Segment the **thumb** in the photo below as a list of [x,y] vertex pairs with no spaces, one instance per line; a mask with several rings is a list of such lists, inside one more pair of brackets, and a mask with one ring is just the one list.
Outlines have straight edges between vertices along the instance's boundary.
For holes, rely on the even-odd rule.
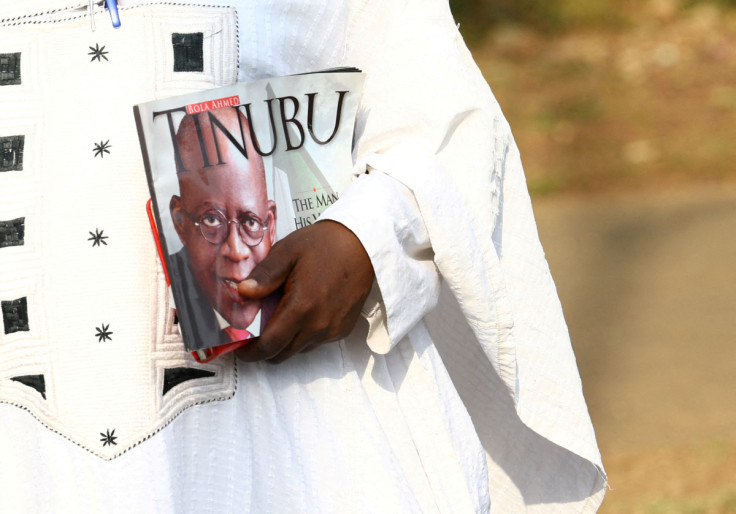
[[282,253],[276,245],[271,250],[271,251],[252,271],[249,276],[238,285],[238,293],[244,297],[254,299],[264,298],[278,289],[284,282],[290,273],[293,266],[293,261],[288,254]]

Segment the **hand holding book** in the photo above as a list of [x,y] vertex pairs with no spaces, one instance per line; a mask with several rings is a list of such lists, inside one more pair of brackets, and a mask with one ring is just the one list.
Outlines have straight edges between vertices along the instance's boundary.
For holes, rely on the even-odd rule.
[[[308,236],[286,237],[291,231],[311,227],[327,207],[335,202],[351,180],[351,141],[363,78],[355,69],[340,69],[302,75],[265,79],[139,104],[134,108],[153,205],[152,212],[160,238],[160,254],[167,270],[186,348],[202,363],[236,348],[246,330],[259,347],[248,354],[255,360],[286,357],[320,341],[350,332],[361,309],[354,306],[372,284],[372,271],[366,255],[364,264],[348,257],[364,250],[347,228],[310,230],[311,238],[322,240],[318,248],[307,248]],[[265,269],[278,283],[264,283],[272,294],[261,294],[263,288],[240,295],[237,288],[267,256],[278,240],[284,242]],[[336,286],[354,288],[338,299],[318,293]],[[349,277],[351,269],[361,270],[362,283],[340,283],[339,276]],[[290,326],[274,329],[270,317],[276,311]],[[339,253],[346,244],[344,231],[355,241],[351,252]],[[333,244],[323,240],[327,232],[341,238]],[[287,298],[280,300],[281,289],[290,292]],[[343,275],[324,277],[341,268]],[[326,267],[329,258],[341,260]],[[316,302],[326,304],[315,309]]]
[[322,221],[294,232],[273,246],[269,254],[256,266],[247,279],[239,284],[238,292],[247,299],[263,299],[283,286],[283,297],[260,336],[239,350],[239,357],[248,361],[268,360],[272,362],[280,362],[300,352],[309,351],[324,343],[337,340],[348,335],[355,326],[374,279],[374,274],[370,260],[357,237],[348,229],[339,223],[331,221]]

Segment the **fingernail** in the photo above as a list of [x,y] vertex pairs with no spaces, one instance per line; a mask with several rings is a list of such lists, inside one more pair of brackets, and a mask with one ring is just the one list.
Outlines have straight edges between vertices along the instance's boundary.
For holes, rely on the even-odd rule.
[[254,279],[247,279],[240,282],[238,289],[240,290],[241,288],[246,289],[255,289],[258,285],[257,281]]

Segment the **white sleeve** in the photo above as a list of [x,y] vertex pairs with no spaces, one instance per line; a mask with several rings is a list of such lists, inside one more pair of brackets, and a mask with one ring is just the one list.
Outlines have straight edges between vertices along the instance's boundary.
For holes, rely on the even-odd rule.
[[372,289],[363,309],[363,315],[369,323],[368,344],[371,350],[377,353],[387,353],[428,312],[435,307],[439,293],[440,279],[435,265],[427,231],[412,193],[402,184],[380,172],[374,170],[358,177],[342,195],[340,199],[323,213],[319,220],[332,220],[343,224],[357,236],[371,259],[376,278]]
[[[434,262],[456,303],[434,311],[439,317],[457,306],[474,337],[447,339],[454,355],[476,356],[479,345],[523,423],[545,439],[588,461],[584,471],[564,464],[549,476],[549,490],[555,490],[554,481],[563,476],[596,498],[588,503],[593,511],[605,493],[605,478],[562,311],[538,237],[518,150],[505,117],[457,31],[446,0],[373,0],[362,3],[351,29],[348,59],[366,72],[366,86],[356,128],[355,169],[378,169],[410,190],[430,238]],[[470,386],[473,391],[497,391],[499,382],[491,380]],[[526,468],[529,483],[541,483],[534,469]],[[490,399],[486,411],[500,408]]]

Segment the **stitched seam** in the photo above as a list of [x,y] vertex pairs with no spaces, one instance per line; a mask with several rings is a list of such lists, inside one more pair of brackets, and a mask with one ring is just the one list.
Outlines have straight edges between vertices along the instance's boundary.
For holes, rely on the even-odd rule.
[[[65,8],[61,8],[12,18],[0,19],[0,26],[17,26],[35,24],[33,25],[59,23],[89,17],[88,11],[81,11],[75,15],[71,13],[67,16],[57,19],[38,19],[61,12],[79,8],[82,5],[76,5]],[[233,6],[227,6],[207,4],[193,4],[177,2],[157,1],[152,2],[143,2],[139,4],[130,6],[119,7],[119,11],[123,11],[135,9],[142,7],[157,6],[188,7],[229,9]],[[20,21],[27,18],[35,18],[30,20]]]
[[238,380],[237,373],[237,362],[235,359],[233,363],[234,368],[233,372],[234,382],[233,392],[225,397],[196,401],[186,404],[180,409],[173,414],[160,426],[123,450],[109,457],[103,456],[91,449],[76,441],[48,424],[42,419],[34,413],[34,411],[24,405],[10,401],[0,399],[0,403],[11,405],[26,411],[42,425],[47,429],[69,441],[81,448],[106,461],[110,461],[126,453],[154,436],[165,428],[175,419],[186,410],[197,405],[202,405],[218,401],[226,401],[233,398],[237,389],[237,384]]

